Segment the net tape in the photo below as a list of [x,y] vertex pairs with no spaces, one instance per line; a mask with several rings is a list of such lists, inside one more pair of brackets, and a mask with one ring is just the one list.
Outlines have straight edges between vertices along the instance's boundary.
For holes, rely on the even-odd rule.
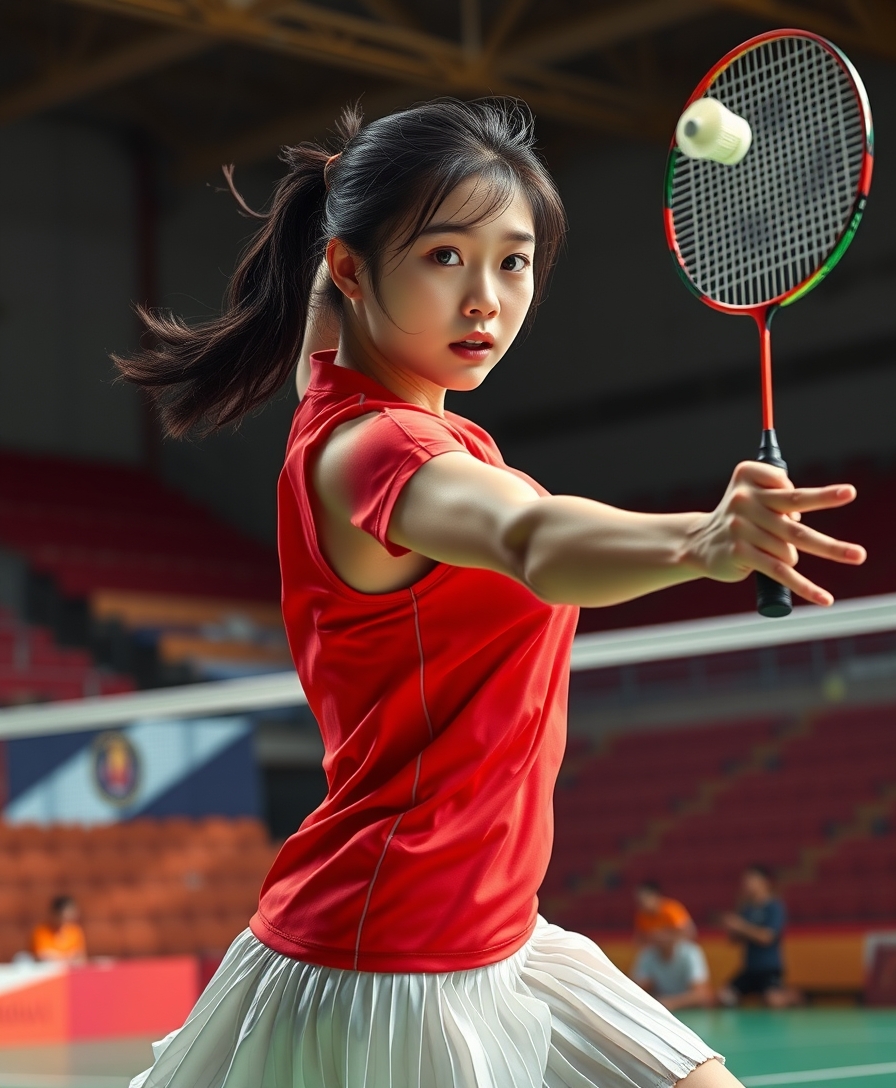
[[865,143],[864,121],[852,80],[834,56],[813,39],[791,36],[765,42],[735,59],[713,82],[706,93],[749,121],[754,135],[751,150],[736,167],[677,155],[672,178],[670,205],[684,270],[697,288],[713,300],[732,306],[754,306],[771,300],[807,281],[827,260],[850,223],[858,191]]

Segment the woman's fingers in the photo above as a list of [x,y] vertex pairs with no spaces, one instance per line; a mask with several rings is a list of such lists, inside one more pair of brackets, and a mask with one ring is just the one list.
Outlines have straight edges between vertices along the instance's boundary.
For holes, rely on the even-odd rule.
[[794,488],[785,471],[759,462],[743,462],[736,467],[728,490],[717,512],[722,519],[718,524],[727,540],[727,559],[722,560],[720,568],[744,572],[749,569],[761,572],[805,599],[817,604],[828,605],[834,602],[831,594],[794,569],[801,552],[837,562],[857,565],[865,561],[866,553],[860,545],[839,540],[803,524],[802,513],[841,507],[854,500],[857,494],[853,485],[843,484],[809,488]]
[[821,487],[795,488],[784,470],[761,462],[741,462],[735,469],[732,479],[732,487],[738,489],[744,486],[761,491],[765,504],[780,513],[807,512],[844,506],[856,498],[856,488],[849,484],[837,484]]
[[807,578],[785,562],[745,541],[742,547],[742,556],[754,570],[761,572],[780,584],[787,586],[794,593],[806,600],[819,605],[826,606],[833,604],[833,597],[829,592]]
[[774,516],[767,518],[772,524],[767,528],[757,520],[751,520],[747,518],[741,518],[733,528],[736,535],[740,540],[745,541],[757,549],[785,563],[789,566],[795,566],[798,561],[799,556],[797,548],[787,541],[783,535],[777,531],[778,526],[774,522]]
[[[834,538],[797,521],[791,516],[775,514],[768,510],[763,503],[759,503],[756,512],[756,524],[767,533],[803,553],[838,562],[859,565],[867,559],[865,549],[859,545]],[[780,558],[784,558],[784,554],[779,548],[773,549],[758,541],[754,541],[758,546]]]
[[864,563],[868,555],[861,545],[836,539],[806,526],[792,523],[786,529],[787,539],[801,552],[841,563],[858,565]]
[[826,487],[808,488],[793,488],[761,487],[762,503],[779,513],[806,512],[841,507],[853,501],[857,495],[853,485],[831,485]]

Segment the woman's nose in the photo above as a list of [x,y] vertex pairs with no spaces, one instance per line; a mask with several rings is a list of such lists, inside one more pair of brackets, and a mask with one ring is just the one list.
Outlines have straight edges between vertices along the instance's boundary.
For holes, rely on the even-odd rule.
[[497,316],[500,311],[500,304],[496,293],[488,282],[484,281],[476,287],[467,299],[464,306],[464,311],[467,316],[474,317],[492,318]]

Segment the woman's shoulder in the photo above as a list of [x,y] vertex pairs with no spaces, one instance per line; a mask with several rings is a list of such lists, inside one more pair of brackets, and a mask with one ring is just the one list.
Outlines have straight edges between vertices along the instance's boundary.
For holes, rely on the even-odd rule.
[[491,453],[490,461],[496,458],[499,463],[503,464],[503,458],[496,442],[489,432],[479,425],[465,417],[452,412],[445,412],[445,421],[460,433]]

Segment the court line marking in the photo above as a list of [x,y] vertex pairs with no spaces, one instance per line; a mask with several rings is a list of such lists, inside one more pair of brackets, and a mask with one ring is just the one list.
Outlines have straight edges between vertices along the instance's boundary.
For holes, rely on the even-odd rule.
[[880,1063],[797,1071],[785,1073],[764,1074],[740,1077],[742,1084],[748,1088],[757,1088],[768,1085],[780,1085],[844,1079],[852,1077],[868,1077],[892,1073],[896,1073],[896,1061]]

